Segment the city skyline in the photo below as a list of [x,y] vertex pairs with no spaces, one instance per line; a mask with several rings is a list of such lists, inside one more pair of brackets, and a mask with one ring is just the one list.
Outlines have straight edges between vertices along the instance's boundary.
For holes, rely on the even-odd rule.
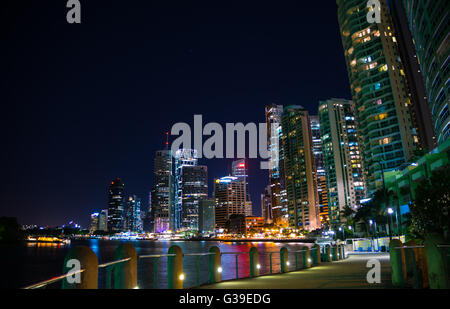
[[[6,182],[2,187],[1,207],[4,215],[17,217],[21,223],[55,226],[73,220],[89,226],[89,214],[104,209],[107,201],[107,183],[118,176],[124,181],[126,192],[141,197],[143,206],[147,204],[146,198],[153,185],[153,154],[165,146],[165,134],[176,121],[191,121],[193,114],[203,114],[207,122],[265,122],[264,106],[276,102],[284,105],[302,104],[314,115],[318,100],[336,96],[350,98],[344,59],[340,48],[330,50],[327,45],[340,45],[335,3],[325,8],[316,3],[289,2],[275,6],[258,2],[258,6],[239,3],[240,11],[235,11],[233,1],[216,8],[200,3],[172,7],[168,4],[140,7],[111,5],[100,1],[83,6],[83,22],[79,25],[70,25],[60,16],[66,9],[48,3],[23,7],[10,4],[10,10],[22,13],[7,15],[1,22],[17,24],[17,28],[3,27],[2,33],[9,41],[8,48],[1,52],[11,63],[3,77],[3,97],[14,104],[7,106],[2,125],[9,147],[3,160]],[[260,213],[260,196],[266,185],[268,172],[259,170],[259,160],[249,159],[250,192],[254,212]],[[223,166],[229,166],[232,159],[199,161],[208,166],[209,192],[211,196],[212,180],[224,175]],[[32,42],[28,49],[35,55],[17,52],[24,49],[20,36]],[[23,22],[34,23],[34,39]],[[60,48],[77,57],[61,57]],[[314,43],[316,48],[304,49],[304,42]],[[111,16],[118,16],[118,11],[122,17],[119,23]],[[30,73],[22,79],[21,68]],[[315,64],[308,59],[322,59]],[[14,91],[25,87],[30,91]],[[182,34],[175,35],[183,25]],[[30,183],[40,183],[37,188]]]

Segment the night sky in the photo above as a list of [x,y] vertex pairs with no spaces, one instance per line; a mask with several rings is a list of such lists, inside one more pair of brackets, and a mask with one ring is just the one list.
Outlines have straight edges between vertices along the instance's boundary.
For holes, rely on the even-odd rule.
[[[193,114],[203,114],[203,122],[264,123],[264,106],[272,102],[285,105],[300,104],[316,115],[319,100],[334,97],[351,98],[339,31],[334,0],[314,1],[285,0],[281,1],[139,1],[81,0],[82,24],[68,24],[66,20],[66,1],[32,1],[2,0],[0,7],[0,58],[1,64],[0,97],[1,155],[0,216],[16,216],[21,224],[60,225],[73,220],[86,227],[92,212],[107,208],[107,186],[113,178],[120,177],[125,184],[126,194],[135,194],[143,199],[143,207],[148,208],[148,193],[153,184],[153,163],[155,150],[164,149],[165,133],[177,122],[193,123]],[[268,182],[268,173],[259,169],[259,160],[250,160],[249,186],[255,214],[260,215],[260,196]],[[230,173],[231,159],[203,160],[199,162],[208,166],[210,194],[213,190],[213,179]]]

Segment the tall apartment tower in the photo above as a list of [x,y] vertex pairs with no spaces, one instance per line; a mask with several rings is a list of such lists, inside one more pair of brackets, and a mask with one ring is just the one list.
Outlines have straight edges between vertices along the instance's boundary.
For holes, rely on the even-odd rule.
[[119,177],[110,182],[108,192],[108,221],[107,226],[109,232],[122,232],[124,229],[124,185]]
[[227,222],[232,214],[236,214],[245,215],[246,196],[245,191],[245,183],[237,177],[231,176],[227,176],[214,180],[214,197],[216,205],[215,212],[215,220],[216,228],[225,228]]
[[285,107],[282,117],[282,128],[283,132],[282,141],[282,150],[284,154],[284,162],[285,184],[287,193],[288,213],[289,226],[300,229],[309,230],[314,230],[320,227],[317,186],[316,180],[314,176],[315,170],[315,161],[313,151],[312,135],[309,114],[303,107],[295,105]]
[[432,121],[431,110],[429,106],[428,95],[425,86],[423,77],[421,73],[421,69],[412,37],[405,11],[401,0],[388,1],[390,11],[397,36],[395,37],[398,44],[400,56],[403,64],[406,82],[408,95],[411,101],[411,114],[414,128],[416,128],[419,141],[419,148],[425,151],[430,151],[436,147],[436,139],[434,127]]
[[365,175],[362,159],[362,153],[360,149],[360,140],[357,127],[355,112],[355,107],[353,102],[345,99],[332,99],[319,102],[319,110],[320,128],[322,139],[324,164],[326,175],[330,224],[336,226],[344,222],[341,213],[347,206],[355,210],[360,204],[360,200],[366,197]]
[[154,232],[159,233],[164,232],[169,230],[173,230],[173,218],[169,215],[173,213],[174,203],[174,192],[172,164],[172,156],[170,150],[160,150],[156,152],[154,163],[154,185],[150,197],[150,201],[151,209],[150,214],[147,215],[146,220],[154,222],[153,223]]
[[[447,0],[434,0],[430,1],[416,0],[402,0],[403,6],[406,11],[406,18],[413,40],[428,96],[428,101],[437,140],[437,144],[441,144],[450,137],[449,91],[450,69],[450,2]],[[402,3],[396,3],[398,7]]]
[[252,216],[253,212],[252,207],[252,202],[250,196],[248,182],[248,165],[246,159],[233,160],[231,168],[232,172],[231,176],[237,177],[242,181],[243,181],[245,186],[246,200],[245,212],[246,216]]
[[183,166],[182,173],[182,183],[181,187],[182,191],[182,204],[181,223],[181,227],[187,230],[194,231],[198,231],[199,227],[199,201],[208,197],[207,166]]
[[381,23],[368,23],[367,16],[369,9],[366,0],[337,0],[338,8],[338,18],[353,100],[356,110],[357,121],[361,138],[361,148],[366,169],[368,190],[372,193],[383,186],[383,172],[395,170],[405,166],[408,161],[412,159],[419,142],[416,130],[413,126],[410,114],[411,102],[408,96],[404,70],[399,55],[396,37],[388,10],[386,0],[380,0]]
[[283,106],[281,105],[272,104],[265,107],[265,113],[267,129],[267,141],[269,156],[269,180],[271,200],[272,216],[273,222],[277,225],[284,226],[288,224],[288,216],[286,196],[286,190],[284,182],[284,158],[282,146],[282,137],[283,133],[281,125],[281,119],[283,112]]
[[102,209],[99,215],[98,224],[98,229],[101,231],[105,231],[106,233],[107,229],[108,211],[107,209]]
[[184,228],[183,225],[183,179],[184,171],[185,167],[196,166],[198,165],[197,150],[193,149],[178,149],[175,154],[175,181],[174,204],[173,218],[174,226],[174,230],[178,230]]
[[319,210],[319,215],[321,224],[325,224],[329,223],[329,217],[328,200],[327,193],[326,176],[323,159],[322,139],[321,138],[319,116],[315,115],[310,117],[311,123],[311,127],[313,146],[313,151],[315,159],[316,166],[315,175],[317,183],[318,198]]
[[141,218],[141,199],[137,197],[135,196],[137,195],[131,195],[133,196],[129,196],[128,200],[126,202],[126,230],[139,233],[143,231],[142,223]]

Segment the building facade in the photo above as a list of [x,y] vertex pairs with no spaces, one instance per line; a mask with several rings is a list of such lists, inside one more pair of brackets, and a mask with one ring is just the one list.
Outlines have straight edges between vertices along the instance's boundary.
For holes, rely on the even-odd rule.
[[281,119],[283,112],[283,106],[281,105],[272,104],[265,107],[265,113],[267,129],[267,143],[269,155],[269,181],[271,198],[272,218],[273,222],[277,225],[285,226],[288,222],[288,215],[286,195],[286,190],[284,182],[284,158],[282,146],[282,137],[283,133],[281,125]]
[[450,70],[450,18],[449,14],[450,8],[450,2],[446,0],[436,0],[432,1],[416,0],[402,0],[403,6],[406,11],[406,17],[412,36],[428,96],[428,101],[438,145],[442,143],[449,138],[450,134],[449,92]]
[[90,227],[89,231],[92,235],[95,231],[99,230],[99,213],[92,213],[90,217]]
[[289,226],[296,229],[313,230],[320,228],[318,201],[317,184],[314,175],[316,169],[313,151],[312,136],[309,114],[303,107],[295,105],[285,107],[282,117],[282,128],[283,132],[282,141],[282,150],[284,154],[284,172],[287,197],[288,214]]
[[227,176],[214,180],[214,197],[216,205],[215,212],[215,218],[216,228],[221,229],[227,228],[226,227],[227,222],[233,214],[245,216],[246,195],[245,192],[245,183],[237,177],[231,176]]
[[126,230],[132,232],[141,233],[143,230],[143,226],[141,218],[141,199],[137,197],[135,196],[137,195],[131,195],[133,196],[129,196],[126,202]]
[[174,210],[171,216],[173,216],[173,230],[183,229],[183,223],[182,219],[183,211],[183,172],[185,167],[192,166],[197,166],[198,164],[197,151],[193,149],[180,149],[176,151],[174,158],[175,163],[174,196]]
[[99,215],[98,222],[98,230],[106,232],[109,229],[107,229],[108,211],[107,209],[102,209]]
[[124,222],[124,185],[120,178],[115,178],[117,179],[113,180],[109,186],[108,193],[108,222],[107,224],[109,232],[121,232],[125,229]]
[[311,127],[313,146],[313,151],[315,159],[316,166],[315,175],[317,183],[318,199],[319,209],[319,213],[320,221],[322,225],[329,223],[329,215],[328,202],[326,180],[326,176],[323,159],[322,139],[321,139],[319,115],[310,116],[311,122]]
[[[152,225],[154,232],[161,233],[173,229],[173,218],[171,217],[174,207],[174,183],[172,165],[172,155],[170,150],[160,150],[156,152],[154,163],[154,185],[151,192],[150,201],[151,208],[150,212],[146,217],[147,225]],[[152,227],[146,227],[147,229]]]
[[341,213],[347,206],[354,210],[360,206],[360,201],[366,197],[365,175],[362,159],[362,153],[359,145],[360,141],[356,120],[355,107],[353,101],[342,99],[332,99],[319,102],[319,109],[320,129],[322,138],[324,166],[326,173],[326,177],[327,195],[330,223],[333,227],[346,221],[341,217]]
[[231,175],[235,177],[238,177],[239,180],[244,182],[245,188],[246,199],[245,212],[246,215],[250,216],[253,214],[252,203],[250,196],[248,182],[248,166],[247,161],[248,160],[244,159],[233,160],[231,167],[231,171],[232,171]]
[[382,178],[383,171],[395,170],[404,166],[412,159],[419,144],[418,136],[410,115],[411,101],[408,96],[404,70],[399,55],[396,36],[389,13],[386,0],[380,0],[381,23],[368,23],[367,16],[369,9],[365,0],[337,0],[338,8],[338,18],[353,101],[356,109],[356,114],[361,140],[360,144],[366,170],[367,187],[370,193],[382,187],[383,183]]
[[182,170],[182,180],[181,184],[182,194],[181,228],[195,232],[199,230],[199,201],[208,197],[207,166],[184,166]]
[[206,198],[199,201],[199,228],[198,228],[200,233],[205,236],[208,235],[213,235],[215,232],[215,200]]

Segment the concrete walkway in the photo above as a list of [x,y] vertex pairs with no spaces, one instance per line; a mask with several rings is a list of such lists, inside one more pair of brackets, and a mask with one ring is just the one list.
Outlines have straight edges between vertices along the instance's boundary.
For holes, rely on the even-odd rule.
[[[267,275],[254,278],[227,281],[215,284],[202,286],[201,289],[353,289],[392,288],[391,281],[391,271],[390,267],[389,254],[383,253],[377,254],[350,255],[347,259],[330,263],[322,263],[318,266],[303,270],[281,274]],[[366,279],[367,274],[370,269],[366,267],[366,262],[371,259],[378,259],[381,263],[381,284],[369,284]]]

